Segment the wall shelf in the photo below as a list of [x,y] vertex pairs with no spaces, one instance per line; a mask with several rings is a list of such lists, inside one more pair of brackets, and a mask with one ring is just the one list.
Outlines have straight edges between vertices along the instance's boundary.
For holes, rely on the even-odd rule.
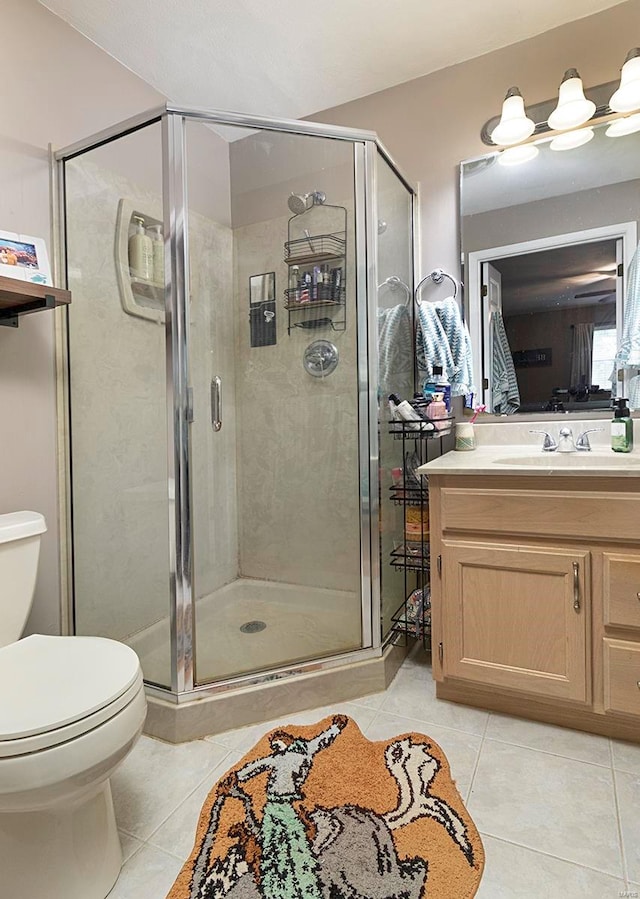
[[0,275],[0,325],[10,327],[18,327],[20,316],[46,309],[50,309],[71,303],[71,293],[67,290],[6,277]]

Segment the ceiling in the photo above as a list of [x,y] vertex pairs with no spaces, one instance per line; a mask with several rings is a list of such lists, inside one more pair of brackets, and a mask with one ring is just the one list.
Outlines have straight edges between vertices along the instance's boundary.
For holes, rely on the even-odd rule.
[[590,305],[615,304],[616,274],[616,240],[571,245],[529,254],[498,259],[492,263],[502,275],[502,289],[503,311],[505,316],[546,311],[560,306],[565,309],[571,306],[582,307]]
[[514,7],[513,0],[401,0],[395,3],[366,0],[237,0],[181,0],[177,3],[154,0],[40,0],[47,7],[175,103],[290,118],[300,118],[484,54],[618,4],[621,0],[543,0]]

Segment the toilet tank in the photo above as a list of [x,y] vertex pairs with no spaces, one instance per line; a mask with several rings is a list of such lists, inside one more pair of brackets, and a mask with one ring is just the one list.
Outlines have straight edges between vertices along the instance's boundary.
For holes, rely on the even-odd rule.
[[0,648],[18,640],[23,632],[31,608],[36,581],[40,542],[40,535],[46,531],[45,518],[40,514],[29,510],[0,515]]

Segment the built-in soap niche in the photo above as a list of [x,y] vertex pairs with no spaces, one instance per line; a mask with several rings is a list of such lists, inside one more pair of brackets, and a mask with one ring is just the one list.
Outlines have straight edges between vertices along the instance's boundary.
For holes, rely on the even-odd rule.
[[149,277],[145,278],[132,265],[135,261],[130,252],[130,239],[140,227],[140,219],[145,233],[151,238],[151,232],[162,234],[163,221],[140,209],[124,197],[119,201],[116,228],[115,253],[116,269],[122,307],[125,313],[161,324],[165,324],[165,300],[164,279],[161,274],[165,266],[156,260],[156,276],[154,280],[153,263],[148,268]]

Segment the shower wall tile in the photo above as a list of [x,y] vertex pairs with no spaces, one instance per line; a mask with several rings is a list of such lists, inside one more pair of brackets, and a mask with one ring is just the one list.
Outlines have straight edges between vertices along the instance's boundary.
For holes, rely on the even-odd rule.
[[[236,394],[238,413],[238,486],[241,575],[341,590],[359,590],[359,498],[355,290],[353,212],[352,201],[348,209],[347,326],[345,331],[293,329],[288,336],[283,292],[288,285],[288,268],[283,261],[288,215],[234,229],[236,272]],[[277,345],[251,348],[248,321],[248,287],[250,275],[276,270],[277,318]],[[301,365],[305,346],[319,338],[332,340],[341,355],[338,367],[327,379],[312,378]],[[315,221],[309,225],[312,234],[335,230],[335,212],[318,206]],[[335,202],[330,185],[322,183],[330,202]]]

